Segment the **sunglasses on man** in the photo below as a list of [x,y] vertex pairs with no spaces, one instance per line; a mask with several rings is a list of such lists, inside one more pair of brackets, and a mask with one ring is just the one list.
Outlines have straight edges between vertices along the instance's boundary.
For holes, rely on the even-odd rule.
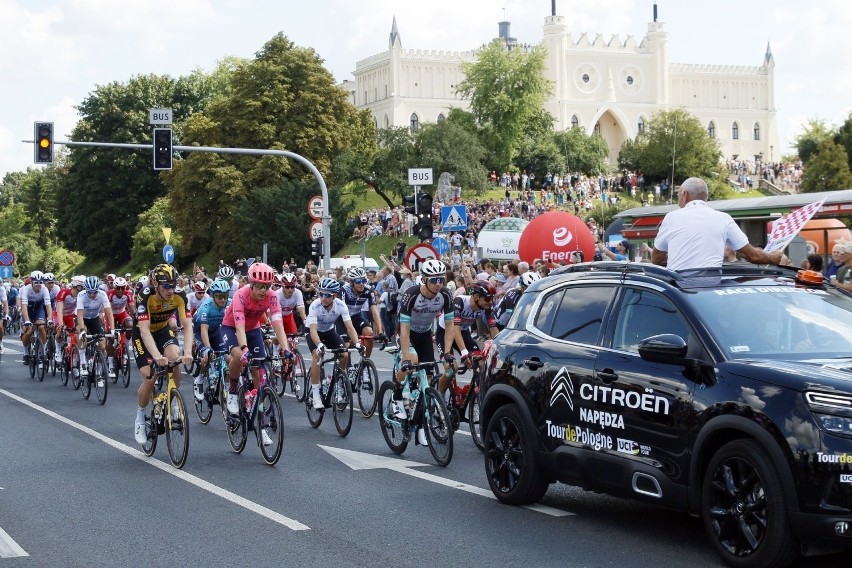
[[322,298],[331,298],[335,296],[335,294],[327,292],[319,292],[318,295]]
[[174,283],[161,283],[158,285],[164,289],[169,290],[176,288],[176,284]]
[[442,284],[446,282],[446,278],[444,277],[429,277],[425,280],[430,284]]

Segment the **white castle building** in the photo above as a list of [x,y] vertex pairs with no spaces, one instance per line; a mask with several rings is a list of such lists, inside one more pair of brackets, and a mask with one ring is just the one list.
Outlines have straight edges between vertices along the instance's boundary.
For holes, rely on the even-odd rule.
[[[719,141],[723,157],[758,161],[772,161],[781,157],[774,103],[774,59],[768,46],[761,66],[705,65],[670,63],[665,25],[657,20],[657,6],[644,38],[595,35],[583,34],[576,39],[569,33],[565,17],[557,15],[554,1],[552,15],[545,17],[540,46],[546,49],[546,78],[552,82],[553,94],[545,106],[554,118],[557,131],[579,126],[588,134],[599,132],[609,147],[608,161],[615,165],[621,144],[641,132],[650,116],[657,110],[683,108],[704,123],[709,134]],[[394,17],[387,51],[356,62],[355,80],[343,83],[355,107],[371,111],[376,127],[409,126],[416,129],[420,123],[442,121],[452,106],[468,110],[470,104],[456,94],[455,88],[464,78],[460,64],[477,61],[477,50],[462,52],[404,49]],[[499,22],[499,36],[510,49],[530,49],[509,36],[509,22]]]

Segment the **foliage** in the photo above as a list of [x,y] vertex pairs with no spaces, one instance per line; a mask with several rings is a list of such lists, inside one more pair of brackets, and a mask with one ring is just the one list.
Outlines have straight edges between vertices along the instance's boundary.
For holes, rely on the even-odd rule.
[[52,167],[42,169],[29,169],[22,181],[19,194],[20,202],[24,206],[25,216],[22,229],[35,238],[39,247],[43,249],[47,247],[49,243],[54,241],[55,228],[56,222],[54,210],[56,204],[57,184],[56,170]]
[[485,149],[480,143],[476,135],[465,129],[464,125],[452,120],[446,120],[436,124],[426,124],[416,132],[416,137],[419,157],[418,162],[432,168],[435,181],[444,170],[455,176],[454,184],[476,192],[485,189],[487,173],[482,163],[486,153]]
[[795,143],[799,157],[802,161],[806,165],[810,159],[816,152],[821,142],[834,136],[832,129],[822,120],[816,119],[812,119],[807,122],[802,133],[796,136]]
[[843,124],[838,128],[834,136],[834,142],[844,148],[846,152],[850,169],[852,169],[852,112],[850,112]]
[[820,142],[815,153],[811,155],[803,173],[800,189],[804,193],[825,191],[852,188],[852,174],[850,170],[847,153],[843,146],[837,144],[829,137]]
[[556,132],[554,136],[556,145],[565,157],[565,163],[563,171],[570,172],[580,172],[587,175],[594,175],[607,171],[606,153],[602,150],[606,148],[606,141],[598,134],[594,133],[589,137],[582,128],[576,127],[564,131]]
[[[133,236],[130,269],[139,272],[144,272],[162,261],[162,249],[165,244],[165,239],[162,229],[174,227],[174,220],[170,214],[168,197],[161,197],[156,200],[151,208],[139,215],[136,230]],[[174,230],[170,234],[169,244],[175,249],[175,264],[186,258],[183,253],[182,240],[180,233]]]
[[545,50],[538,48],[530,50],[508,49],[502,40],[496,39],[478,52],[478,61],[461,64],[465,79],[456,86],[459,96],[470,100],[471,111],[482,129],[482,144],[492,152],[494,161],[489,168],[504,171],[514,162],[524,133],[540,131],[544,104],[551,91],[551,85],[544,77],[545,61]]
[[709,177],[719,163],[721,155],[718,141],[710,137],[699,120],[684,109],[676,109],[669,111],[657,111],[648,121],[645,131],[637,136],[635,140],[623,144],[619,158],[619,168],[643,172],[647,179],[662,179],[673,176],[676,184],[691,176]]
[[515,162],[521,171],[537,173],[537,179],[543,180],[545,172],[561,172],[566,171],[566,159],[561,151],[554,133],[548,133],[547,135],[535,137],[525,137],[523,143],[519,149]]
[[[304,156],[321,172],[328,174],[334,159],[343,151],[354,146],[360,147],[366,134],[372,132],[371,123],[349,103],[313,49],[297,47],[280,33],[268,41],[252,60],[238,64],[231,74],[230,92],[212,101],[205,112],[195,114],[187,121],[183,136],[185,144],[228,147],[285,150]],[[235,248],[243,249],[249,245],[220,235],[242,236],[254,223],[248,218],[233,213],[234,206],[243,207],[246,200],[253,202],[255,192],[260,192],[263,203],[267,195],[258,188],[279,188],[284,180],[314,180],[312,174],[296,161],[272,155],[210,154],[192,153],[163,178],[170,190],[170,208],[177,229],[184,238],[184,254],[193,257],[215,250],[217,257],[224,257]],[[306,205],[292,208],[306,222]],[[276,202],[276,207],[283,209],[299,201]],[[314,184],[310,196],[320,193]]]
[[[232,258],[252,256],[261,257],[263,244],[268,243],[267,259],[271,265],[277,266],[292,256],[304,263],[310,255],[309,226],[314,221],[306,215],[306,207],[294,207],[289,204],[306,204],[315,193],[314,184],[301,181],[286,181],[279,185],[255,190],[240,198],[234,210],[234,221],[243,228],[238,239],[224,239],[219,248],[222,252],[221,257]],[[341,189],[332,187],[329,191],[330,214],[334,220],[343,220],[352,212],[352,205],[341,200]],[[349,226],[342,222],[332,222],[331,227],[331,250],[341,246],[351,233]]]

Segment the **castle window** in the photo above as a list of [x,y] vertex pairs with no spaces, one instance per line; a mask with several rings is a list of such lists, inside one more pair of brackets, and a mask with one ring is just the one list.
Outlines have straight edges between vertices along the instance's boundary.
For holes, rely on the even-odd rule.
[[416,131],[418,129],[419,125],[419,119],[416,113],[412,113],[410,117],[410,128],[412,131]]
[[735,121],[732,126],[732,139],[734,140],[738,140],[739,138],[739,130],[738,125]]
[[637,126],[637,134],[641,134],[644,132],[645,124],[644,118],[640,116],[638,119]]
[[708,135],[710,138],[715,139],[716,137],[716,129],[715,124],[712,120],[710,122],[707,129]]
[[437,123],[441,123],[445,121],[445,117],[442,112],[437,117]]
[[597,122],[595,125],[594,130],[594,134],[601,135],[601,129],[600,122]]
[[755,123],[753,129],[753,134],[754,138],[752,138],[756,141],[760,141],[760,127],[758,123]]
[[577,116],[575,115],[574,114],[571,118],[571,127],[573,128],[577,128],[579,125],[579,121]]

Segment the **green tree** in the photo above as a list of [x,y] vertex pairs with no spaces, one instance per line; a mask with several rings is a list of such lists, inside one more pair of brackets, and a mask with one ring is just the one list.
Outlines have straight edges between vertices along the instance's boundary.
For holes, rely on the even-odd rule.
[[478,51],[478,61],[461,65],[466,78],[457,85],[457,91],[461,96],[470,100],[471,111],[482,129],[482,141],[484,146],[492,151],[495,161],[493,167],[503,171],[513,164],[524,134],[541,130],[544,104],[551,91],[551,86],[544,75],[546,52],[539,48],[528,51],[519,49],[508,49],[499,38]]
[[799,157],[805,165],[809,160],[816,153],[821,142],[834,136],[832,129],[822,120],[813,119],[808,121],[804,128],[802,133],[796,136],[795,143]]
[[566,172],[566,157],[561,150],[555,133],[550,133],[538,137],[526,136],[522,145],[519,149],[515,162],[519,170],[536,173],[538,178],[542,180],[547,172]]
[[53,239],[56,220],[54,214],[56,200],[57,176],[54,168],[50,167],[43,169],[28,169],[20,187],[20,202],[24,208],[25,214],[24,231],[34,238],[40,248],[45,249]]
[[487,173],[482,163],[487,151],[480,143],[478,137],[456,121],[446,120],[440,123],[423,125],[416,133],[416,142],[419,156],[418,163],[433,169],[435,180],[444,171],[449,172],[455,176],[455,184],[467,190],[480,191],[485,190]]
[[[162,197],[157,199],[149,209],[139,214],[136,230],[133,236],[130,267],[134,270],[140,272],[145,271],[162,261],[162,251],[165,241],[162,229],[166,227],[171,228],[175,225],[170,213],[168,197]],[[170,235],[169,243],[173,246],[175,252],[176,264],[187,256],[183,253],[181,233],[173,230]]]
[[682,108],[669,111],[658,111],[651,116],[644,132],[637,136],[635,140],[622,146],[623,157],[619,155],[619,168],[643,172],[646,178],[670,178],[673,171],[675,184],[689,177],[695,176],[707,178],[711,176],[719,162],[721,153],[718,141],[710,137],[699,120]]
[[852,173],[849,166],[847,153],[843,146],[837,144],[830,138],[826,138],[819,143],[817,150],[809,159],[807,165],[804,169],[800,187],[802,192],[817,192],[852,188]]
[[[297,46],[279,33],[267,42],[253,60],[237,65],[231,76],[229,93],[212,101],[204,113],[196,113],[187,122],[183,134],[183,143],[210,146],[287,150],[304,156],[322,172],[329,173],[333,159],[345,149],[361,143],[365,132],[372,132],[364,113],[359,113],[348,101],[314,50]],[[190,256],[197,256],[213,249],[225,257],[223,249],[232,247],[231,240],[220,235],[241,235],[247,229],[232,211],[233,205],[261,188],[277,187],[285,180],[313,180],[313,176],[297,162],[277,156],[192,153],[163,178],[170,189],[170,208],[177,228],[183,234],[185,251]],[[280,202],[276,208],[293,207],[293,202]],[[306,206],[293,208],[307,218]]]
[[849,163],[850,170],[852,167],[852,113],[849,114],[843,124],[838,128],[834,137],[835,143],[841,146],[845,149]]
[[576,127],[554,133],[555,142],[560,151],[565,158],[565,172],[579,172],[589,175],[595,175],[607,170],[604,148],[606,148],[606,141],[598,134],[587,135],[582,128]]

